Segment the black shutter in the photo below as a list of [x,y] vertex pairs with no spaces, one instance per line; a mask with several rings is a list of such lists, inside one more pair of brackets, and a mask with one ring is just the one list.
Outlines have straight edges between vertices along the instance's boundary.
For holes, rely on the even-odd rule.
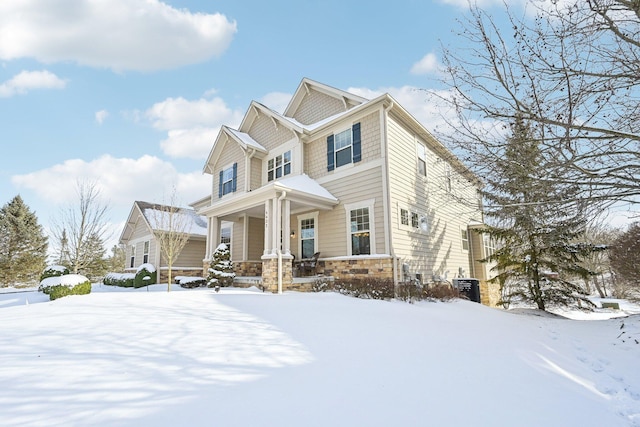
[[234,163],[233,166],[233,175],[232,188],[232,192],[235,192],[237,187],[237,163]]
[[332,134],[327,137],[327,167],[328,171],[330,171],[334,170],[335,166],[334,145],[334,135]]
[[353,163],[361,161],[361,136],[360,123],[357,123],[352,126],[352,135],[353,141],[352,139],[353,151]]
[[221,198],[223,194],[223,171],[221,170],[219,174],[219,198]]

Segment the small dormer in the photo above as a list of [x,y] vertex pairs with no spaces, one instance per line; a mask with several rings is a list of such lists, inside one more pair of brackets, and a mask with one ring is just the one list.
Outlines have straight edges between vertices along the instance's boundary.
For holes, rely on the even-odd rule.
[[366,99],[348,92],[344,91],[304,78],[301,82],[293,96],[284,113],[284,116],[291,118],[304,125],[310,125],[321,121],[329,117],[348,110],[367,101]]

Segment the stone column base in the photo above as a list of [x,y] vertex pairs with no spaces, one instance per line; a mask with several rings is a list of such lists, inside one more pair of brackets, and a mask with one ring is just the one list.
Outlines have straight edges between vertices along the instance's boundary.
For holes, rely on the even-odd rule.
[[[271,255],[262,256],[262,285],[265,291],[269,291],[274,293],[278,293],[278,257]],[[286,290],[293,284],[292,263],[293,257],[290,255],[282,255],[282,291]]]

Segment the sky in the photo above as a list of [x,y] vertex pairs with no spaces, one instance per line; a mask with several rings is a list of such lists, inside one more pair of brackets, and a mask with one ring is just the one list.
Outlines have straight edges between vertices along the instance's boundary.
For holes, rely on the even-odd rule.
[[[297,1],[111,0],[15,0],[0,3],[0,169],[0,206],[19,194],[46,228],[77,200],[77,182],[96,183],[103,203],[108,204],[113,244],[117,240],[134,201],[167,202],[175,190],[177,204],[184,206],[207,195],[211,190],[211,176],[203,174],[203,166],[221,125],[237,127],[253,99],[281,112],[304,77],[371,98],[387,91],[431,130],[438,121],[437,110],[426,102],[424,90],[437,87],[440,45],[452,43],[465,11],[466,0],[397,0],[392,5],[376,0],[365,3],[345,0]],[[484,0],[477,3],[492,11],[502,0]]]
[[533,310],[498,310],[467,301],[405,303],[398,301],[363,300],[334,293],[263,293],[256,289],[223,288],[218,294],[209,288],[185,290],[174,285],[170,293],[164,284],[138,289],[94,285],[91,294],[65,297],[51,302],[42,292],[0,293],[0,349],[0,424],[4,427],[43,426],[152,427],[187,426],[338,426],[521,426],[640,427],[640,376],[636,373],[640,358],[640,306],[619,300],[621,310],[599,309],[592,313],[562,311],[574,321]]

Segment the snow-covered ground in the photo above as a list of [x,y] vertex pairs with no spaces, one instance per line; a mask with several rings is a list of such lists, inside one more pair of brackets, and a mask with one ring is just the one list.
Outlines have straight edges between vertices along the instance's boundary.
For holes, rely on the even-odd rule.
[[[95,285],[91,295],[72,296],[49,302],[46,295],[35,292],[0,294],[0,426],[14,426],[506,426],[640,426],[640,308],[626,303],[620,315],[632,315],[605,320],[573,320],[522,310],[506,312],[463,301],[409,304],[403,302],[362,300],[331,293],[272,295],[254,289],[186,290],[176,287],[168,294],[164,285],[134,290]],[[591,318],[611,317],[612,311],[602,309]]]

